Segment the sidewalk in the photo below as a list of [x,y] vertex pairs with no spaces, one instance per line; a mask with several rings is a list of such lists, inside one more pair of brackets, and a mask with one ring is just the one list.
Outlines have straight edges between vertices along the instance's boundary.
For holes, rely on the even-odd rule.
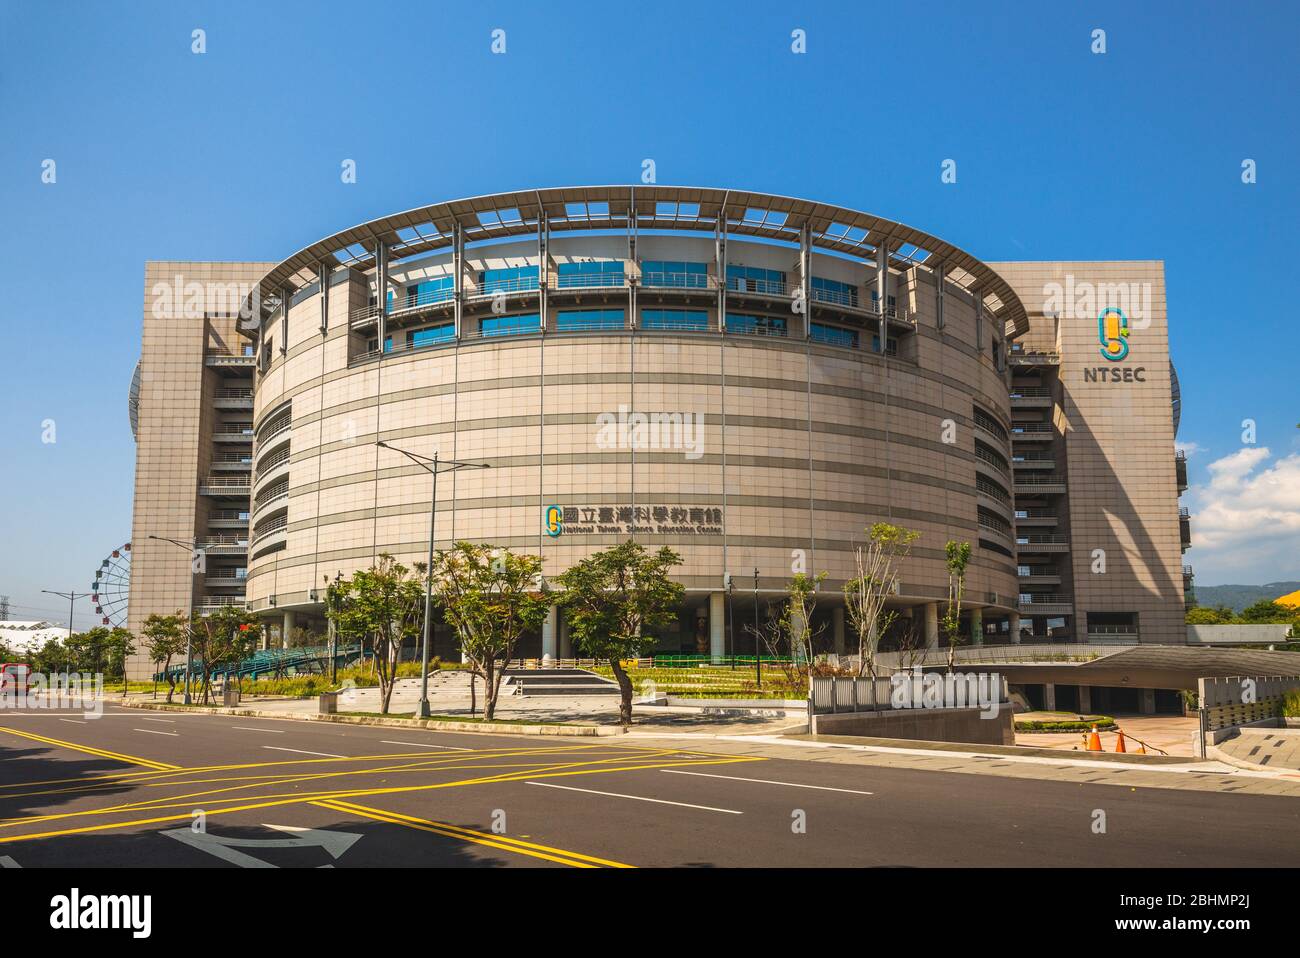
[[[1193,717],[1169,715],[1115,715],[1116,724],[1126,733],[1128,751],[1136,752],[1140,740],[1171,755],[1193,757],[1193,738],[1198,729],[1197,719]],[[1016,732],[1016,745],[1067,750],[1085,750],[1083,732]],[[1117,739],[1115,732],[1100,732],[1103,749],[1108,752],[1114,751]],[[1016,716],[1017,721],[1033,717],[1031,712]]]
[[1240,728],[1236,735],[1219,743],[1215,750],[1238,766],[1262,769],[1300,771],[1300,728]]

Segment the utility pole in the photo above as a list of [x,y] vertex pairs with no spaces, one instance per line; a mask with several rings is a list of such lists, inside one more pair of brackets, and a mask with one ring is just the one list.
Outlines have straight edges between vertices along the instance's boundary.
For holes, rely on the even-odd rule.
[[[90,596],[93,593],[79,593],[74,591],[64,592],[52,590],[40,590],[45,594],[51,594],[59,597],[68,599],[70,604],[69,607],[68,643],[70,646],[70,640],[73,634],[73,612],[76,600],[82,598]],[[65,654],[69,651],[65,645]]]

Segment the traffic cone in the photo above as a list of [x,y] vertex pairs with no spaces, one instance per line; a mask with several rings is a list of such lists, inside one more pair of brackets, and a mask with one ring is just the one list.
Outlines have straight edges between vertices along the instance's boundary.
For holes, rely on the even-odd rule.
[[1122,728],[1117,730],[1118,736],[1115,751],[1118,753],[1126,753],[1125,738]]
[[1091,731],[1088,736],[1087,747],[1087,751],[1103,751],[1101,744],[1100,737],[1095,724],[1091,726]]

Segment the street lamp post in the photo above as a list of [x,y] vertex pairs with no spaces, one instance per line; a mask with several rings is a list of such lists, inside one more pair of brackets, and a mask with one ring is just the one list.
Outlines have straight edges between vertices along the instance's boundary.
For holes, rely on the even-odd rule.
[[730,667],[734,672],[735,666],[735,643],[734,628],[735,624],[734,601],[734,578],[728,573],[726,577],[726,581],[728,608],[728,631],[730,647]]
[[[193,625],[193,587],[191,586],[190,596],[187,602],[186,627],[186,665],[183,695],[183,704],[187,706],[192,705],[191,692]],[[196,551],[195,540],[184,541],[169,537],[153,535],[148,535],[147,539],[169,542],[180,548],[186,549],[191,555],[192,562]]]
[[756,682],[757,688],[761,690],[761,649],[760,644],[761,640],[758,599],[759,577],[759,569],[755,566],[754,573],[754,611],[755,623],[754,627],[755,641],[755,654]]
[[65,648],[65,665],[68,664],[68,657],[70,653],[71,639],[73,632],[73,610],[77,599],[90,596],[93,593],[79,593],[74,591],[64,592],[52,590],[40,590],[45,594],[51,594],[69,600],[69,621],[68,644]]
[[439,472],[445,471],[449,472],[464,468],[490,469],[489,464],[445,459],[440,459],[436,449],[432,457],[422,456],[377,440],[376,446],[400,453],[431,474],[432,482],[429,517],[429,537],[421,660],[422,665],[420,697],[416,712],[416,718],[427,718],[431,715],[428,698],[428,676],[431,642],[431,608],[432,574],[435,532],[437,477]]

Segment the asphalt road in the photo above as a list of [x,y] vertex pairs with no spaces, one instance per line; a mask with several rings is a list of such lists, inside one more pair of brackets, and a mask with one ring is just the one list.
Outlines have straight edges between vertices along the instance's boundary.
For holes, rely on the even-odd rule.
[[[68,713],[0,713],[0,864],[9,867],[265,867],[434,866],[633,867],[818,866],[1293,866],[1300,858],[1300,801],[1292,797],[1088,784],[723,754],[691,743],[454,733],[108,708],[99,720]],[[1105,833],[1096,831],[1099,810],[1105,817]]]

